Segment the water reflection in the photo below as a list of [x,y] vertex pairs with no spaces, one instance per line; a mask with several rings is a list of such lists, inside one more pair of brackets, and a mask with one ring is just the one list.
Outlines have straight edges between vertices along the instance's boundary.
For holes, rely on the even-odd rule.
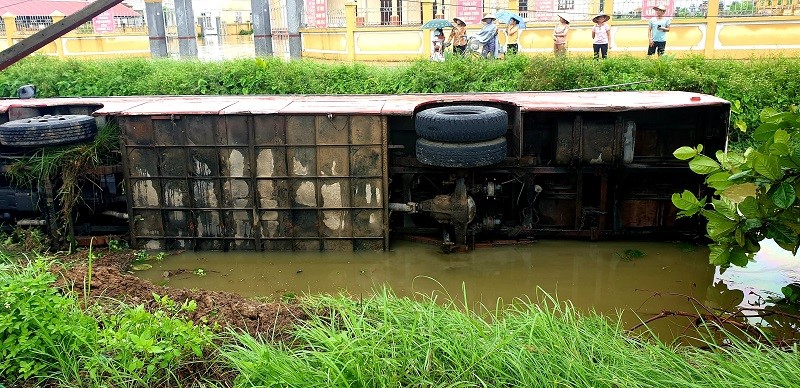
[[782,297],[780,288],[788,284],[800,282],[800,260],[790,252],[784,250],[771,240],[764,240],[754,262],[750,262],[746,268],[733,267],[721,273],[717,270],[715,277],[729,288],[742,290],[743,298],[739,305],[745,307],[761,305],[765,299]]
[[[197,38],[198,59],[205,61],[218,61],[235,59],[240,58],[255,58],[255,48],[252,35],[209,35]],[[277,57],[283,57],[288,59],[288,42],[284,39],[277,38],[273,40],[273,51]],[[178,39],[174,37],[168,37],[168,51],[171,57],[176,59],[180,58]]]

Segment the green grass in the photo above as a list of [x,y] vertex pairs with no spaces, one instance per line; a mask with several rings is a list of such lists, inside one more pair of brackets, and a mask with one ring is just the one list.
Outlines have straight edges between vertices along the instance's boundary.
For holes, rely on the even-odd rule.
[[216,333],[173,316],[177,311],[191,311],[195,306],[190,300],[182,304],[154,295],[162,310],[148,313],[140,306],[107,304],[102,308],[90,304],[83,309],[74,294],[64,295],[53,286],[54,277],[48,270],[53,263],[42,259],[24,260],[20,257],[0,252],[0,371],[0,384],[79,386],[169,386],[226,384],[213,376],[185,375],[187,370],[234,370],[237,386],[334,386],[363,387],[440,386],[517,386],[676,387],[793,386],[800,377],[800,366],[796,345],[787,352],[729,336],[724,345],[707,341],[708,349],[670,346],[656,340],[623,332],[618,319],[578,312],[570,303],[557,301],[546,296],[536,303],[519,301],[508,309],[480,316],[461,307],[463,302],[400,298],[385,290],[361,301],[343,297],[315,296],[303,298],[312,319],[298,322],[292,343],[281,343],[237,333]]
[[238,59],[219,62],[201,62],[196,60],[148,59],[137,58],[94,60],[71,59],[67,60],[41,56],[31,56],[0,73],[0,96],[13,97],[18,87],[25,84],[37,85],[40,97],[71,96],[177,95],[309,94],[465,93],[487,91],[549,91],[577,89],[645,81],[649,82],[622,87],[611,87],[607,90],[679,90],[705,93],[742,103],[743,111],[740,118],[752,127],[758,123],[758,113],[767,106],[781,111],[798,102],[797,97],[800,93],[800,58],[766,57],[746,60],[706,59],[700,56],[658,59],[615,56],[603,61],[597,61],[584,57],[556,58],[550,55],[518,55],[505,60],[475,61],[452,56],[442,63],[421,60],[391,67],[353,63],[323,63],[307,60],[287,62],[279,59]]
[[502,315],[487,320],[461,310],[453,303],[442,305],[430,300],[419,302],[384,292],[363,301],[321,296],[311,298],[310,304],[331,309],[332,318],[317,317],[296,329],[297,342],[291,346],[269,344],[246,335],[237,335],[237,343],[226,346],[223,355],[240,374],[237,383],[243,386],[346,386],[350,387],[441,386],[618,386],[628,387],[675,386],[697,387],[720,386],[786,386],[795,384],[800,375],[800,359],[797,355],[752,345],[736,340],[725,348],[709,342],[712,351],[667,346],[663,343],[625,335],[618,322],[595,314],[579,314],[571,304],[545,299],[538,304],[520,303]]

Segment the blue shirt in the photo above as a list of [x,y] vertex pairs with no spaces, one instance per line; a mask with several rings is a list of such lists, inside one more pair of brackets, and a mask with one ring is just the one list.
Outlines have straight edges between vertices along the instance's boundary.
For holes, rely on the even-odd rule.
[[666,42],[666,32],[657,29],[659,25],[664,28],[669,28],[671,24],[671,19],[666,17],[659,19],[654,17],[649,20],[649,27],[652,32],[652,40],[656,42]]

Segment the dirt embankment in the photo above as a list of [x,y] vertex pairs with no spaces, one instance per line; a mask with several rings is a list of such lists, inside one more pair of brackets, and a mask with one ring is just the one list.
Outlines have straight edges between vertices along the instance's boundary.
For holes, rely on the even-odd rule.
[[[291,342],[291,328],[298,322],[309,319],[308,314],[298,305],[276,302],[265,302],[244,298],[236,294],[201,290],[177,289],[155,285],[128,273],[135,251],[114,252],[96,249],[93,254],[101,256],[92,263],[91,280],[89,297],[100,304],[110,299],[133,305],[143,304],[147,310],[153,311],[161,307],[152,295],[167,296],[179,305],[188,300],[194,300],[198,306],[193,312],[181,312],[183,317],[197,323],[206,322],[210,325],[216,324],[249,333],[254,336],[260,335],[266,340]],[[57,270],[59,277],[58,286],[63,289],[75,291],[79,297],[83,297],[85,285],[89,277],[87,262],[87,252],[82,251],[61,259],[67,269],[61,268]]]

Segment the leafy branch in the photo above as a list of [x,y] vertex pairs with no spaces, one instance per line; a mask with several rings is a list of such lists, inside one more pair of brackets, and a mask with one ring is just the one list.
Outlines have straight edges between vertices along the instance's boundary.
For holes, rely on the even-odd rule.
[[[760,116],[761,123],[752,133],[753,144],[744,150],[717,151],[713,158],[704,154],[702,144],[695,147],[682,146],[673,153],[676,158],[687,161],[692,172],[705,176],[706,185],[715,190],[709,202],[706,198],[699,198],[689,191],[674,194],[671,201],[680,210],[678,215],[686,217],[699,214],[707,219],[706,232],[711,241],[710,263],[725,268],[731,265],[746,266],[760,248],[759,242],[765,239],[771,239],[784,249],[796,254],[800,245],[800,202],[798,198],[800,185],[800,114],[795,106],[788,112],[779,112],[773,109],[764,109]],[[735,127],[747,132],[746,124],[736,120]]]

